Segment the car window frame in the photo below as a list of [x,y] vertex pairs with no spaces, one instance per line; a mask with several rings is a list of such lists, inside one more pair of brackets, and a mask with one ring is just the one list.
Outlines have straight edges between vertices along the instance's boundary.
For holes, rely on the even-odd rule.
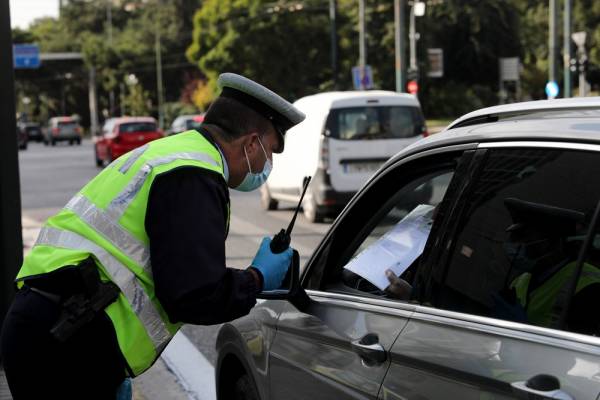
[[[321,287],[317,288],[309,288],[307,287],[313,274],[322,272],[313,270],[320,267],[319,260],[323,257],[328,257],[324,252],[328,252],[329,244],[333,237],[334,233],[356,204],[369,190],[381,180],[398,168],[403,168],[411,164],[428,159],[436,158],[438,160],[444,158],[446,162],[452,158],[463,159],[468,151],[474,150],[478,143],[466,143],[464,144],[447,146],[431,149],[415,154],[408,154],[404,157],[385,164],[378,173],[375,174],[352,199],[334,222],[308,261],[301,275],[301,282],[303,287],[307,288],[308,292],[313,294],[317,293],[326,295],[343,296],[352,296],[356,298],[369,299],[375,301],[387,301],[391,304],[403,304],[397,300],[383,298],[380,296],[373,296],[365,292],[344,294],[325,291],[322,288],[323,276],[321,276]],[[423,167],[420,171],[410,174],[411,178],[405,179],[407,183],[419,176],[419,172],[423,172],[424,175],[443,168],[430,167],[426,171]],[[457,174],[457,169],[454,169],[454,175],[448,188],[449,190],[453,181],[458,182],[464,178]],[[437,234],[432,226],[432,231],[428,241],[433,240]],[[438,224],[441,225],[446,217],[439,219]],[[444,196],[448,196],[448,190]]]
[[[440,238],[440,244],[435,260],[425,260],[430,268],[435,264],[443,267],[443,280],[447,275],[452,255],[455,253],[453,242],[459,229],[464,221],[466,212],[465,207],[468,197],[474,188],[479,176],[486,164],[485,162],[489,149],[510,148],[525,148],[573,151],[591,151],[596,153],[600,156],[600,145],[584,143],[553,141],[512,140],[514,141],[496,141],[479,143],[471,172],[471,179],[465,182],[465,186],[455,202],[457,208],[450,213],[445,222],[454,228],[442,230],[443,234]],[[502,329],[507,328],[518,331],[526,335],[545,336],[599,346],[600,342],[600,337],[593,336],[552,328],[539,326],[526,323],[510,321],[466,312],[449,310],[424,303],[425,299],[431,298],[431,293],[425,292],[418,300],[417,312],[428,316],[434,320],[440,317],[447,317],[469,323],[473,322]],[[432,289],[429,281],[433,278],[434,271],[430,269],[426,278],[428,282],[426,292]],[[582,246],[579,256],[584,260],[587,255],[586,249]],[[589,230],[585,235],[589,235]]]

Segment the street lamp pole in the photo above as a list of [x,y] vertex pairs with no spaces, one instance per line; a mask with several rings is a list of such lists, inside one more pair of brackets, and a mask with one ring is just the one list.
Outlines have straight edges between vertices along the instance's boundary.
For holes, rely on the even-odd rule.
[[409,42],[410,54],[409,69],[414,72],[417,70],[416,53],[416,43],[415,12],[415,3],[414,1],[410,8],[409,21]]
[[338,88],[338,71],[337,38],[336,26],[337,12],[337,0],[330,0],[329,3],[330,28],[331,42],[331,60],[332,76],[333,88],[336,89]]
[[403,28],[404,24],[405,0],[394,0],[395,37],[395,64],[396,86],[396,92],[404,92],[405,84],[405,64],[406,64],[404,55],[405,51],[404,29]]
[[366,59],[366,45],[365,22],[365,0],[359,0],[359,63],[361,82],[361,89],[364,89],[362,82],[363,80],[363,75],[365,72],[367,60]]
[[556,76],[557,62],[556,64],[557,44],[557,0],[549,0],[549,52],[549,81],[553,81],[556,82],[557,74]]
[[564,80],[563,84],[564,88],[564,97],[568,98],[572,96],[571,81],[571,72],[570,68],[571,52],[571,0],[564,0],[564,14],[563,51],[563,68]]
[[160,24],[159,14],[158,9],[160,5],[160,0],[157,1],[156,19],[155,42],[156,64],[157,94],[159,125],[160,129],[164,129],[164,120],[163,105],[164,101],[163,94],[163,79],[162,70],[161,47]]
[[[108,42],[109,48],[112,48],[113,43],[112,24],[112,0],[106,0],[106,4],[107,6],[106,10],[107,30]],[[115,100],[114,91],[111,87],[109,94],[109,115],[112,117],[115,106]]]

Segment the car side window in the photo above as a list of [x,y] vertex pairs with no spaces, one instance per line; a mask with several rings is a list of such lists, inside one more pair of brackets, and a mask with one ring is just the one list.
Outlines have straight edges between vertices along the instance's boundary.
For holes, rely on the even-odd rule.
[[[551,149],[488,149],[483,166],[462,200],[463,212],[455,222],[456,230],[448,233],[443,242],[450,244],[446,259],[433,268],[422,302],[439,308],[574,332],[599,335],[600,317],[597,313],[591,314],[589,305],[600,301],[600,235],[595,235],[582,263],[578,262],[584,241],[590,230],[591,219],[600,198],[600,185],[591,184],[600,173],[600,154],[593,152]],[[580,277],[575,288],[569,290],[578,270]]]
[[[361,195],[330,234],[313,264],[307,288],[360,295],[377,296],[406,301],[410,299],[411,291],[423,250],[438,217],[442,202],[446,199],[446,193],[453,179],[460,152],[446,155],[426,158],[390,168]],[[387,270],[394,272],[393,277]]]

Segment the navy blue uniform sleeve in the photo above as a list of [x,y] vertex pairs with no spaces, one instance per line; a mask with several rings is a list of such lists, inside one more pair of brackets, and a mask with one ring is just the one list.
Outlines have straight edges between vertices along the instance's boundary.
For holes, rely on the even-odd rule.
[[260,290],[251,272],[226,267],[225,250],[227,211],[229,196],[225,182],[218,173],[193,167],[185,167],[168,172],[155,178],[150,191],[145,222],[146,231],[149,237],[152,269],[157,297],[172,322],[180,322],[203,325],[222,323],[247,314],[256,302],[256,295]]

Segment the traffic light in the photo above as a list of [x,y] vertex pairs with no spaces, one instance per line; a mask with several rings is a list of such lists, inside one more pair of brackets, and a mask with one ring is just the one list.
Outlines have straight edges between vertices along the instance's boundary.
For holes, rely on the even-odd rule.
[[579,64],[577,59],[575,58],[571,58],[569,61],[569,70],[574,73],[578,71]]
[[407,91],[412,94],[415,95],[418,93],[419,87],[419,86],[416,80],[411,80],[407,82]]

